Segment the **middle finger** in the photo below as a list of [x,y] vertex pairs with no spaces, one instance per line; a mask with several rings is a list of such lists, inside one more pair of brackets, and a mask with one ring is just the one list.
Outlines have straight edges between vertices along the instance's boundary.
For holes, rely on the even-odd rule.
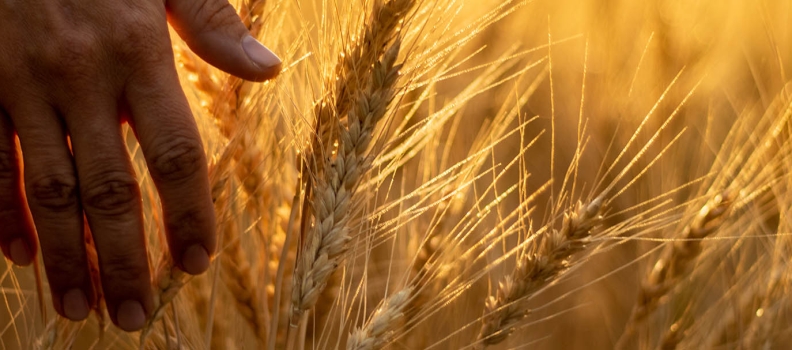
[[78,98],[63,108],[70,133],[80,186],[81,200],[97,248],[103,289],[111,319],[121,328],[127,331],[134,331],[142,328],[153,305],[142,215],[142,205],[139,187],[123,139],[118,110],[114,97],[95,92],[90,98]]

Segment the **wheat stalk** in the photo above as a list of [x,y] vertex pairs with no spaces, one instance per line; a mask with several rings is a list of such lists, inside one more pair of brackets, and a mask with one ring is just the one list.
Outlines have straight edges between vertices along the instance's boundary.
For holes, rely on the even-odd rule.
[[517,266],[511,275],[506,277],[500,282],[495,296],[490,296],[486,301],[482,327],[476,341],[475,348],[480,349],[500,343],[512,333],[517,323],[528,315],[530,311],[526,309],[524,302],[543,287],[558,279],[560,275],[571,267],[571,257],[586,248],[593,230],[600,222],[603,199],[599,197],[589,203],[585,204],[578,202],[575,207],[564,215],[561,230],[556,230],[551,227],[535,236],[533,251],[518,257]]
[[348,223],[350,219],[349,213],[353,208],[355,190],[361,178],[370,166],[370,157],[365,156],[372,140],[374,129],[378,122],[384,118],[388,107],[395,94],[395,84],[399,75],[400,65],[395,64],[400,48],[400,43],[398,39],[374,66],[369,87],[360,92],[355,108],[349,112],[348,126],[341,131],[337,156],[328,167],[324,177],[315,184],[311,204],[314,214],[314,223],[308,232],[297,265],[292,288],[292,326],[301,318],[304,312],[314,306],[331,275],[340,263],[342,254],[347,250],[347,243],[350,239]]
[[369,70],[372,64],[378,61],[385,52],[389,43],[393,41],[398,34],[397,29],[407,14],[416,4],[416,0],[374,0],[372,16],[366,25],[363,35],[356,46],[342,58],[337,77],[335,91],[337,92],[334,112],[338,115],[344,115],[354,103],[357,93],[365,87],[367,80],[365,72]]
[[392,339],[394,334],[399,326],[404,315],[405,309],[409,304],[413,291],[413,287],[407,287],[385,299],[382,305],[374,313],[362,328],[355,330],[349,337],[346,348],[348,350],[370,350],[381,349]]
[[[231,292],[236,309],[250,326],[261,344],[266,344],[268,329],[268,321],[265,313],[269,311],[262,302],[254,281],[248,259],[242,249],[237,221],[232,219],[235,213],[231,213],[237,198],[233,195],[234,181],[229,180],[227,174],[223,175],[219,173],[223,171],[228,163],[229,154],[235,153],[231,145],[225,152],[217,167],[212,170],[212,180],[217,183],[213,188],[213,195],[215,206],[222,216],[222,223],[218,223],[219,231],[223,233],[223,240],[228,243],[222,254],[221,264],[224,274],[222,274],[225,284]],[[221,176],[225,180],[214,180]],[[218,176],[214,176],[217,171]]]
[[252,277],[250,265],[241,247],[240,238],[237,233],[238,228],[235,222],[229,222],[226,228],[224,237],[229,243],[225,251],[221,262],[224,272],[223,277],[225,284],[231,292],[237,310],[252,329],[261,344],[266,344],[268,326],[265,314],[267,311],[260,300],[259,289]]

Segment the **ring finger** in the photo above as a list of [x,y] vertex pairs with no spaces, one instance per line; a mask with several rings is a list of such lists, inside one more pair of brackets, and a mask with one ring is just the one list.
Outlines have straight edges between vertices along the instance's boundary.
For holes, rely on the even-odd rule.
[[40,241],[45,268],[53,297],[53,303],[56,311],[65,317],[74,320],[81,320],[87,317],[94,298],[84,243],[83,220],[82,209],[79,202],[78,184],[71,155],[64,128],[56,112],[49,104],[31,102],[9,111],[18,133],[23,153],[25,186],[28,203]]

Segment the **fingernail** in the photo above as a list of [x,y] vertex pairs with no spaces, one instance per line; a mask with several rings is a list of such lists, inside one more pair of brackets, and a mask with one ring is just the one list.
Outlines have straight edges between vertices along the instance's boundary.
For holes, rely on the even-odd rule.
[[186,272],[193,275],[200,274],[207,270],[210,263],[208,254],[205,248],[199,244],[191,245],[187,250],[184,251],[182,258],[182,264]]
[[142,306],[138,301],[128,300],[123,302],[118,306],[117,313],[117,322],[120,329],[129,332],[136,331],[142,329],[146,321],[146,315]]
[[66,317],[74,321],[80,321],[85,319],[88,315],[90,311],[85,293],[81,290],[76,288],[70,290],[64,294],[62,299],[63,311]]
[[16,264],[20,266],[27,266],[32,262],[32,258],[27,245],[22,238],[17,238],[10,243],[9,248],[10,257],[12,261]]
[[270,50],[250,35],[249,35],[242,39],[242,46],[245,52],[250,59],[261,68],[270,68],[281,64],[282,61]]

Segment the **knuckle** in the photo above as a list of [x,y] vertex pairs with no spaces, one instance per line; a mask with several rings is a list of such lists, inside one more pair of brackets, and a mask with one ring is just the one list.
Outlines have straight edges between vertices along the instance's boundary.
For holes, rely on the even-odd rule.
[[183,240],[188,240],[196,238],[203,239],[210,239],[215,236],[212,234],[214,229],[214,213],[210,210],[203,210],[199,207],[192,207],[173,214],[166,222],[166,228],[168,232],[178,239]]
[[205,157],[202,147],[198,141],[183,138],[177,138],[166,144],[161,145],[152,158],[152,172],[155,177],[166,182],[177,182],[188,179],[200,171],[206,166],[204,161]]
[[18,174],[17,163],[17,159],[15,150],[2,147],[0,147],[0,190],[4,190],[12,186],[16,186]]
[[148,63],[153,62],[165,62],[170,53],[169,48],[162,38],[167,36],[166,28],[160,28],[157,24],[146,18],[131,17],[125,21],[126,25],[117,26],[113,34],[118,61],[133,64],[140,62]]
[[141,255],[139,249],[125,249],[116,251],[111,254],[107,254],[103,259],[100,269],[105,281],[122,281],[135,284],[141,280],[148,280],[148,268],[146,263],[140,264],[145,261],[145,252]]
[[72,31],[63,31],[53,38],[40,55],[39,59],[43,61],[43,67],[55,75],[73,79],[78,79],[88,75],[93,76],[97,68],[96,62],[101,58],[103,47],[98,37],[91,33]]
[[85,252],[75,248],[71,248],[62,244],[52,245],[46,240],[41,241],[44,262],[48,277],[52,281],[62,281],[66,280],[70,281],[74,280],[74,276],[79,276],[84,275],[87,268],[87,262],[84,258]]
[[69,212],[73,211],[78,207],[77,184],[74,174],[52,173],[31,178],[27,183],[27,188],[28,196],[31,206],[38,207],[55,212]]
[[199,19],[198,26],[201,32],[208,32],[218,30],[233,25],[240,20],[235,9],[226,1],[199,1],[200,4],[197,9],[197,14],[194,18]]
[[81,185],[83,206],[86,211],[101,215],[112,216],[122,215],[131,212],[135,210],[139,202],[139,189],[134,177],[127,173],[123,172],[108,173],[100,174],[93,180],[89,180]]

